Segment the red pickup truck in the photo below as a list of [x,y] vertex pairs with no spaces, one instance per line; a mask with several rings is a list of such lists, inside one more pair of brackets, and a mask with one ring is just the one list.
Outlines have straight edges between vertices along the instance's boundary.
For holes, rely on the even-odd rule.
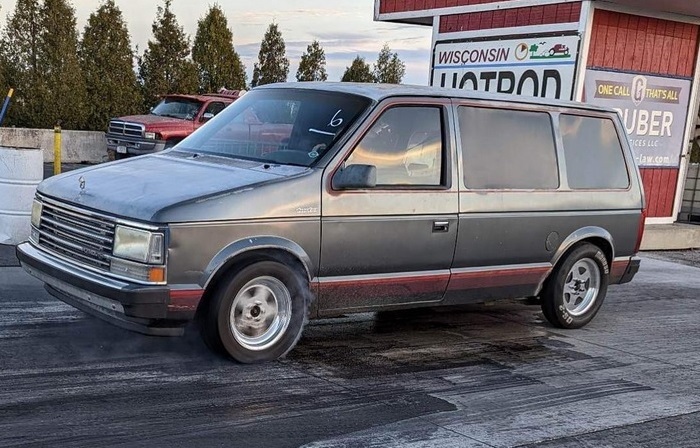
[[111,159],[120,159],[132,156],[148,154],[170,148],[188,136],[205,123],[212,118],[245,93],[245,91],[223,89],[217,93],[198,95],[191,95],[175,94],[165,95],[159,104],[152,108],[150,114],[119,117],[110,121],[106,135],[108,153]]

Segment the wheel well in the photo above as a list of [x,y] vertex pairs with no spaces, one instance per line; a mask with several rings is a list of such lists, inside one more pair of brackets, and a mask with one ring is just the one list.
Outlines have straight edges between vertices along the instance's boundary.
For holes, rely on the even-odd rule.
[[197,309],[197,314],[204,310],[214,292],[230,273],[239,271],[255,263],[263,261],[273,261],[281,263],[293,269],[304,279],[309,280],[309,274],[306,267],[301,260],[291,253],[283,249],[265,248],[246,251],[233,257],[224,263],[215,273],[207,285],[205,291]]
[[601,237],[591,237],[580,240],[573,244],[567,249],[557,261],[553,268],[543,281],[537,292],[538,295],[543,290],[550,279],[556,267],[565,260],[572,251],[577,247],[583,243],[589,243],[594,245],[603,251],[609,266],[612,266],[613,256],[613,247],[609,241]]
[[605,256],[609,266],[611,266],[613,261],[613,249],[611,243],[607,240],[603,238],[597,237],[593,237],[591,238],[585,239],[577,243],[577,245],[583,242],[587,242],[592,244],[600,248]]

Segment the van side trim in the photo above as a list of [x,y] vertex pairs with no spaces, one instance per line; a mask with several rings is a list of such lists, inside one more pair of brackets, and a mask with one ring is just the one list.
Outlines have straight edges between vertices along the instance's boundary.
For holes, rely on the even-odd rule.
[[530,264],[461,268],[446,270],[408,272],[325,277],[320,277],[316,279],[319,285],[320,291],[324,293],[347,288],[351,289],[371,287],[380,287],[417,288],[432,292],[444,289],[443,282],[449,281],[448,290],[474,289],[515,285],[538,284],[542,278],[549,274],[553,267],[551,263],[534,263]]
[[547,277],[553,268],[553,265],[549,263],[534,263],[531,264],[496,266],[484,268],[470,268],[456,269],[452,270],[452,275],[448,290],[452,291],[457,290],[465,290],[487,288],[491,288],[520,285],[537,285],[541,283],[543,279]]

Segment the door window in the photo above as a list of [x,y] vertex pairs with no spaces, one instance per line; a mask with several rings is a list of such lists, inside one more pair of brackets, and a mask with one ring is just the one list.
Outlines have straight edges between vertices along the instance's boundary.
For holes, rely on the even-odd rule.
[[432,187],[444,185],[444,147],[442,127],[442,113],[440,107],[395,107],[388,110],[381,115],[353,151],[345,165],[360,164],[375,166],[377,171],[377,187],[410,187],[427,186]]
[[226,106],[223,102],[213,102],[209,104],[204,112],[205,114],[210,113],[214,115],[215,116],[223,110]]

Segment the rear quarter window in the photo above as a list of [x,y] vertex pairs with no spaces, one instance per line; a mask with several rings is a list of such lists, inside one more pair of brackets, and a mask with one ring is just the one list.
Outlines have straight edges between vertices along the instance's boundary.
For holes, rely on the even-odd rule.
[[630,183],[621,143],[615,126],[612,119],[561,114],[560,119],[560,129],[562,135],[569,187],[573,189],[627,189]]

